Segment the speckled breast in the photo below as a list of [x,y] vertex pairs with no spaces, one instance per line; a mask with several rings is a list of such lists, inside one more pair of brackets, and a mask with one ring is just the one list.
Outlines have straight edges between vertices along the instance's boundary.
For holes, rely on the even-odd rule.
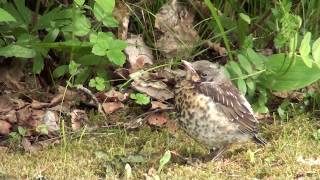
[[238,127],[239,125],[229,120],[220,109],[218,104],[214,102],[211,98],[203,94],[199,93],[194,89],[190,87],[191,88],[178,88],[175,93],[176,108],[178,113],[178,120],[183,129],[187,132],[186,133],[197,141],[209,147],[214,149],[231,143],[247,141],[249,138],[249,136],[241,133]]

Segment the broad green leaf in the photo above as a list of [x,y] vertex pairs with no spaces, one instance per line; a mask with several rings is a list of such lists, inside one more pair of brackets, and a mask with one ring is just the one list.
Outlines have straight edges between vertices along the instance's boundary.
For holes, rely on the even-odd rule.
[[25,0],[14,0],[16,6],[19,13],[26,19],[25,22],[31,22],[31,18],[32,14],[31,10],[25,5]]
[[237,86],[239,89],[241,93],[245,95],[247,91],[247,89],[245,81],[242,79],[237,79]]
[[4,10],[5,9],[0,8],[0,22],[16,22],[16,20],[11,14]]
[[64,9],[61,7],[57,7],[53,9],[52,9],[42,16],[40,16],[37,24],[36,27],[38,29],[55,28],[60,29],[60,27],[64,27],[70,25],[72,22],[72,17],[73,13],[71,9]]
[[36,53],[36,51],[32,49],[28,48],[18,45],[8,45],[10,46],[2,47],[0,49],[0,56],[11,57],[27,58],[31,58],[35,57]]
[[159,168],[158,169],[158,173],[160,173],[165,165],[170,161],[171,157],[171,153],[168,149],[160,160]]
[[94,35],[90,36],[90,42],[93,42],[94,44],[92,49],[92,53],[99,56],[105,56],[111,44],[113,44],[113,38],[109,33],[99,32],[96,38]]
[[85,2],[85,0],[74,0],[74,1],[77,5],[81,7],[81,5],[82,7]]
[[237,73],[235,74],[239,76],[239,77],[243,75],[241,70],[238,64],[233,61],[229,61],[229,63],[231,70],[235,73]]
[[251,20],[249,16],[245,14],[241,13],[239,15],[242,20],[243,20],[248,24],[252,23],[251,22]]
[[252,62],[251,63],[255,65],[255,68],[259,70],[263,70],[264,68],[264,64],[266,57],[263,56],[263,55],[256,53],[253,49],[249,48],[250,49],[247,49],[248,60]]
[[317,65],[318,64],[319,66],[320,62],[320,38],[319,38],[313,43],[312,48],[312,54],[313,58]]
[[94,7],[93,11],[95,16],[97,20],[102,22],[105,26],[110,27],[117,27],[118,25],[118,23],[114,17],[113,18],[112,11],[114,7],[115,1],[113,0],[97,0],[94,5]]
[[296,52],[298,41],[298,33],[295,33],[295,36],[291,38],[290,37],[289,46],[289,56],[291,59]]
[[94,79],[90,79],[89,83],[89,87],[91,87],[95,88],[97,84],[96,80]]
[[78,40],[66,40],[68,41],[60,42],[59,41],[59,46],[60,44],[63,48],[64,46],[67,47],[72,47],[76,48],[87,47],[91,47],[92,45],[92,43],[84,41],[82,42]]
[[18,126],[18,133],[22,136],[24,137],[25,135],[26,137],[27,131],[28,130],[20,126]]
[[110,61],[117,65],[121,66],[125,63],[126,57],[122,51],[120,50],[108,50],[106,54]]
[[73,61],[72,60],[68,66],[69,73],[73,76],[77,74],[78,72],[78,70],[80,66],[81,65]]
[[78,58],[76,62],[83,65],[100,65],[110,63],[106,58],[99,56],[97,56],[92,54],[88,54],[83,56],[82,55],[79,59]]
[[277,91],[285,91],[294,90],[305,87],[316,81],[320,79],[320,68],[317,66],[312,66],[312,68],[307,67],[300,56],[296,56],[296,62],[291,66],[289,70],[288,69],[290,63],[290,59],[286,59],[286,54],[276,54],[268,57],[268,61],[266,63],[267,69],[271,72],[277,72],[275,73],[265,73],[259,77],[263,84],[269,89]]
[[89,83],[90,88],[91,87],[95,87],[98,91],[102,91],[105,90],[106,86],[106,81],[102,78],[97,76],[95,79],[91,79]]
[[92,53],[98,56],[105,56],[107,52],[106,53],[106,48],[103,46],[105,45],[99,44],[98,43],[94,45],[92,49]]
[[75,84],[83,84],[88,80],[91,75],[92,69],[91,67],[87,66],[88,67],[84,67],[77,75],[75,80]]
[[247,80],[246,78],[247,91],[249,96],[252,97],[254,96],[256,88],[255,85],[254,81],[250,78],[248,78]]
[[302,59],[306,66],[310,68],[312,67],[313,61],[309,56],[301,56]]
[[104,12],[108,13],[112,13],[113,10],[115,5],[115,0],[96,0],[95,2],[102,8]]
[[301,42],[301,43],[299,51],[302,57],[307,57],[309,54],[311,50],[310,43],[311,37],[311,33],[309,32],[307,32],[304,36]]
[[37,132],[43,135],[48,135],[49,131],[48,129],[48,125],[44,124],[40,124],[42,125],[38,125],[36,128],[36,132]]
[[135,100],[136,103],[142,105],[146,105],[150,103],[150,97],[144,94],[138,93],[132,93],[131,95],[130,93],[130,98]]
[[264,105],[257,105],[255,103],[253,107],[255,112],[262,113],[268,113],[269,112],[268,108]]
[[58,67],[53,71],[53,76],[54,78],[58,78],[64,75],[68,72],[69,66],[67,65],[62,65]]
[[127,43],[124,41],[116,39],[117,40],[113,40],[113,42],[109,45],[109,49],[114,50],[122,50],[126,48],[127,47]]
[[74,18],[74,23],[73,28],[74,26],[74,31],[73,31],[75,35],[80,36],[84,36],[88,34],[90,30],[91,26],[90,22],[87,18],[86,16],[85,16],[79,11]]
[[35,57],[33,59],[33,66],[32,70],[34,74],[41,74],[39,73],[43,70],[44,64],[44,60],[40,53],[37,53]]
[[238,56],[239,63],[242,68],[248,73],[251,74],[253,72],[252,67],[250,63],[246,57],[240,54]]

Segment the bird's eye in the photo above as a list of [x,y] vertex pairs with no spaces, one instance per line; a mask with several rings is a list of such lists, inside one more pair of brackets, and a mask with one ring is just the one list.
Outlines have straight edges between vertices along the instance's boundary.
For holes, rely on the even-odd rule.
[[208,75],[205,73],[201,73],[200,76],[205,77]]

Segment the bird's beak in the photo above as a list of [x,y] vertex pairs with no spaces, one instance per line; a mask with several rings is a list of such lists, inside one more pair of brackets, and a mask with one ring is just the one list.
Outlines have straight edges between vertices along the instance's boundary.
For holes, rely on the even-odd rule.
[[199,81],[200,79],[199,75],[198,74],[192,65],[192,64],[184,60],[182,60],[182,62],[186,70],[186,78],[187,80],[191,80],[195,82]]

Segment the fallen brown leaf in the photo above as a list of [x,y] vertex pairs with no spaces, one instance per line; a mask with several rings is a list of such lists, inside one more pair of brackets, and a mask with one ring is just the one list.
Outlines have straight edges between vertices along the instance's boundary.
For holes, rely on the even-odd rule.
[[73,130],[76,131],[80,130],[84,122],[88,121],[88,117],[85,111],[83,110],[77,109],[75,109],[70,113],[71,117],[71,123],[72,123],[71,125]]
[[112,89],[107,92],[102,92],[98,93],[95,95],[100,102],[115,102],[119,101],[122,102],[128,99],[129,98],[129,94],[127,93],[122,93],[112,88]]
[[130,71],[133,72],[134,72],[146,66],[144,65],[152,65],[153,63],[153,57],[151,49],[145,44],[141,35],[130,35],[132,36],[128,39],[127,40],[128,45],[126,49],[124,50],[128,57],[128,60],[130,64]]
[[214,51],[219,52],[217,53],[221,56],[226,56],[227,54],[226,48],[222,47],[220,43],[218,42],[219,43],[214,42],[214,43],[210,41],[207,42],[207,43],[209,47],[213,49]]
[[30,120],[32,116],[32,108],[31,110],[30,106],[27,106],[21,109],[17,110],[16,114],[18,123],[20,125],[30,125],[32,126],[32,122],[31,125],[29,119]]
[[0,113],[5,113],[13,109],[13,105],[8,96],[2,95],[4,96],[0,96]]
[[0,120],[0,134],[3,135],[8,135],[10,132],[10,128],[12,127],[10,123],[6,122],[7,121]]
[[195,43],[200,39],[198,34],[193,27],[194,13],[190,10],[178,3],[177,0],[172,0],[167,3],[161,7],[160,11],[156,14],[155,21],[155,27],[164,33],[156,42],[156,46],[162,53],[165,57],[170,58],[178,56],[183,57],[188,57]]
[[151,109],[150,107],[151,110],[158,109],[168,109],[168,105],[158,101],[152,101],[151,104]]
[[31,104],[31,107],[34,109],[40,109],[49,107],[50,103],[46,103],[40,102],[36,100],[33,100]]
[[122,108],[124,108],[124,104],[120,102],[106,102],[102,104],[102,106],[104,110],[104,111],[106,114],[110,114]]
[[158,100],[160,101],[164,101],[170,99],[171,99],[174,97],[174,93],[169,90],[166,84],[160,81],[147,82],[141,81],[135,81],[131,83],[131,85],[134,89],[138,91],[146,94],[153,98]]
[[21,142],[21,144],[25,151],[28,152],[33,153],[38,151],[42,149],[42,147],[37,145],[32,145],[30,141],[26,138],[23,138]]
[[128,31],[129,19],[130,13],[129,9],[125,3],[124,1],[116,1],[116,3],[115,7],[113,11],[113,15],[118,22],[119,22],[118,31],[118,38],[122,40],[128,39],[127,38]]
[[12,110],[4,114],[0,114],[0,120],[4,120],[10,123],[15,123],[17,122],[16,111],[17,110]]
[[44,114],[43,119],[43,124],[47,125],[48,130],[49,134],[51,133],[55,133],[59,131],[60,129],[60,128],[57,123],[59,122],[59,119],[57,114],[55,114],[57,113],[52,111],[48,111]]
[[160,127],[164,125],[167,121],[167,117],[162,113],[155,113],[153,114],[152,114],[147,117],[147,121],[149,125],[158,126]]

